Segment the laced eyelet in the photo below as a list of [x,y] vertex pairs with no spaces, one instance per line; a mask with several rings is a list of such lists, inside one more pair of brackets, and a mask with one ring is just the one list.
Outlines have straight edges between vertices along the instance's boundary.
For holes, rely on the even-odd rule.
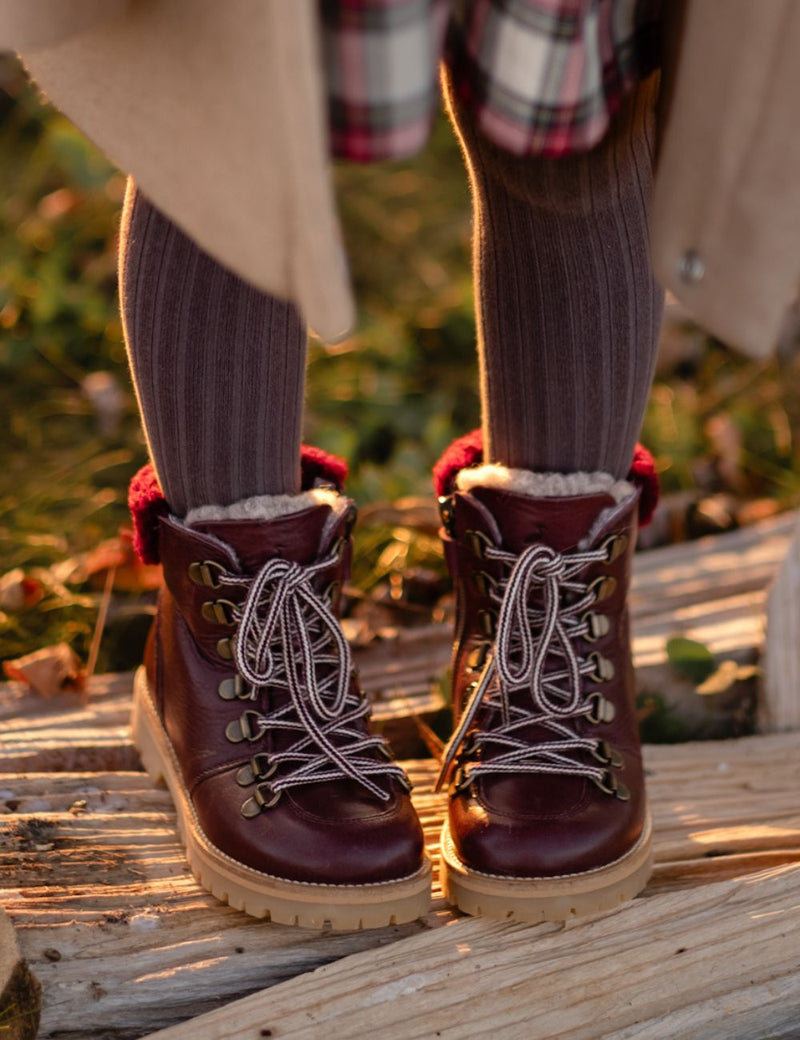
[[610,770],[606,770],[600,779],[593,777],[592,779],[598,788],[608,794],[615,795],[620,801],[628,801],[630,798],[630,792],[626,785],[620,781]]
[[482,670],[484,666],[489,653],[489,645],[483,642],[471,650],[467,657],[466,666],[470,672],[476,672]]
[[486,572],[481,570],[472,574],[471,578],[473,585],[482,596],[491,596],[496,590],[497,584],[494,578]]
[[486,549],[494,547],[494,543],[484,532],[476,530],[469,530],[465,532],[464,541],[474,556],[483,560],[486,556]]
[[616,711],[613,703],[596,690],[587,696],[587,702],[590,706],[590,710],[586,713],[586,718],[593,725],[608,724],[615,719]]
[[241,808],[242,815],[248,818],[252,818],[260,814],[262,810],[271,808],[277,804],[281,796],[281,791],[273,788],[271,784],[267,783],[260,783],[256,789],[253,796],[244,803]]
[[204,619],[210,623],[224,625],[230,627],[236,624],[234,615],[235,605],[230,601],[223,599],[218,600],[206,601],[201,608],[201,614]]
[[277,770],[277,764],[265,753],[256,753],[248,764],[239,769],[236,776],[236,782],[242,787],[248,786],[257,781],[266,780],[273,776]]
[[251,693],[247,687],[242,676],[237,675],[221,681],[218,687],[218,694],[223,700],[230,701],[238,699],[250,699]]
[[225,583],[218,578],[225,573],[225,569],[218,563],[214,561],[192,562],[188,568],[188,575],[191,581],[196,584],[205,586],[214,589],[219,588]]
[[333,580],[325,586],[322,592],[322,595],[329,604],[333,604],[335,601],[340,588],[340,582],[337,580]]
[[472,779],[463,766],[459,766],[454,775],[450,787],[450,796],[454,797],[471,786]]
[[239,718],[232,721],[226,726],[225,735],[230,743],[239,743],[256,739],[260,736],[260,729],[258,725],[260,718],[258,711],[246,710]]
[[601,740],[591,752],[592,756],[599,762],[604,765],[619,769],[624,767],[624,760],[621,754],[607,741]]
[[621,534],[612,535],[606,539],[601,548],[606,552],[607,561],[612,562],[621,556],[627,549],[629,542],[628,535],[620,533]]
[[600,576],[591,583],[588,590],[593,596],[593,602],[600,602],[609,598],[614,594],[617,588],[617,580],[612,576]]
[[488,638],[493,640],[496,634],[497,616],[493,611],[485,610],[479,610],[477,619],[479,627],[482,633]]
[[593,680],[599,682],[608,682],[612,680],[616,674],[614,664],[598,652],[592,652],[588,657],[593,666],[593,670],[588,677]]
[[478,730],[472,730],[467,735],[461,747],[460,758],[466,761],[473,758],[479,749]]
[[590,612],[583,615],[580,622],[587,627],[587,631],[583,638],[589,642],[595,642],[609,633],[611,627],[609,619],[607,615]]

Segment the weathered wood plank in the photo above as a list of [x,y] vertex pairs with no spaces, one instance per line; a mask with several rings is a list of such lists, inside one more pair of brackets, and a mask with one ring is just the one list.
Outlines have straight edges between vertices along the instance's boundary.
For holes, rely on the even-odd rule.
[[4,1040],[34,1040],[39,1026],[41,1006],[41,986],[28,967],[20,952],[13,925],[0,904],[0,1034]]
[[767,606],[767,629],[765,642],[763,695],[759,707],[759,728],[765,732],[800,729],[800,643],[797,636],[800,631],[800,524],[779,569],[776,580],[769,594]]
[[[594,1040],[629,1037],[712,1036],[729,1040],[755,1040],[770,1034],[760,1031],[757,1014],[766,996],[771,1030],[797,1028],[800,988],[796,967],[800,953],[800,867],[793,866],[683,892],[640,899],[620,910],[563,927],[511,925],[472,920],[412,938],[393,948],[352,956],[186,1024],[153,1034],[150,1040],[243,1040],[272,1035],[288,1040],[314,1040],[323,1034],[342,1040],[367,1036],[378,1026],[385,1040],[437,1037],[525,1037],[531,1040]],[[719,1013],[728,1010],[736,1012],[722,1031]]]
[[[174,830],[174,815],[166,792],[154,789],[144,773],[0,776],[0,801],[11,802],[15,810],[0,817],[0,897],[19,927],[23,950],[45,985],[42,1036],[132,1038],[351,953],[402,940],[455,920],[436,885],[432,913],[421,923],[375,933],[323,935],[263,924],[218,904],[190,879]],[[720,881],[763,867],[800,861],[800,759],[797,736],[782,735],[645,749],[655,823],[657,868],[647,893],[653,897]],[[432,793],[436,766],[430,761],[406,762],[430,853],[435,857],[446,798]],[[70,1021],[78,1021],[84,1031],[62,1032]],[[56,949],[61,960],[48,959]]]

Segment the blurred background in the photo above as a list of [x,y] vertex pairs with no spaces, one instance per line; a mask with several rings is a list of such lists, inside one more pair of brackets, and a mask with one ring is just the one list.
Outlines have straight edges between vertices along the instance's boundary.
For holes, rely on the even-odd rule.
[[[0,56],[0,647],[0,660],[63,641],[85,662],[104,589],[113,596],[97,668],[133,668],[139,659],[158,576],[133,562],[125,534],[127,482],[146,457],[127,371],[116,297],[116,235],[125,179],[62,117],[42,105],[13,58]],[[352,602],[404,623],[440,616],[446,588],[431,506],[430,466],[450,440],[479,424],[471,285],[469,192],[456,142],[442,118],[425,153],[408,162],[336,169],[338,192],[361,314],[356,335],[335,347],[311,343],[305,439],[346,457],[350,465],[349,493],[367,508],[355,563]],[[642,439],[656,456],[664,494],[656,521],[642,538],[643,548],[744,525],[800,503],[800,370],[796,319],[788,324],[777,359],[758,363],[741,359],[703,334],[673,300],[668,306],[659,365]]]

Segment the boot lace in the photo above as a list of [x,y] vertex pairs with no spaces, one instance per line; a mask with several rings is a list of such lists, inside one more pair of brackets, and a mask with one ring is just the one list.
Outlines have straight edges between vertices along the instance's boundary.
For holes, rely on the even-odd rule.
[[[499,608],[495,641],[457,727],[444,752],[438,788],[445,782],[460,750],[464,759],[483,747],[491,747],[494,753],[490,759],[471,762],[456,787],[468,786],[481,776],[504,773],[563,774],[586,777],[608,791],[608,764],[601,741],[579,735],[574,727],[575,720],[592,714],[592,703],[584,694],[585,677],[598,678],[598,655],[582,658],[576,651],[575,640],[591,634],[591,619],[586,613],[596,600],[596,591],[578,576],[590,564],[609,559],[607,548],[560,553],[545,545],[531,545],[518,556],[490,545],[482,550],[486,559],[499,561],[510,574],[490,595]],[[500,722],[488,730],[472,729],[480,707],[496,712]],[[534,725],[548,731],[552,738],[532,742],[523,735]],[[602,764],[594,765],[585,760],[592,755]]]
[[233,658],[239,674],[251,686],[246,698],[255,701],[261,688],[287,692],[288,701],[271,712],[247,711],[246,739],[256,741],[268,731],[282,731],[298,735],[289,748],[253,758],[260,761],[253,780],[269,778],[267,799],[261,794],[258,808],[275,803],[283,790],[310,783],[351,778],[384,803],[391,796],[376,780],[394,778],[409,787],[404,771],[392,761],[382,737],[367,734],[363,722],[370,710],[366,699],[353,690],[350,647],[326,597],[314,588],[313,579],[338,561],[335,554],[307,566],[283,559],[270,559],[253,578],[224,572],[219,583],[246,589],[246,598],[232,613],[237,629],[233,646]]

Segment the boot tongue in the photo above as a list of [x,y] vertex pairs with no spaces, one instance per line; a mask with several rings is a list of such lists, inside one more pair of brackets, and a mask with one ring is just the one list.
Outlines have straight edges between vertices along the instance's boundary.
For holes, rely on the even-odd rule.
[[489,511],[501,534],[504,548],[517,554],[531,544],[541,542],[560,552],[575,548],[581,540],[586,538],[600,512],[615,505],[614,497],[604,493],[567,497],[531,497],[503,489],[478,486],[471,489],[469,494],[474,497]]
[[268,520],[227,520],[201,521],[192,525],[195,530],[219,539],[231,547],[236,554],[245,573],[252,573],[262,567],[266,561],[277,557],[308,565],[318,557],[324,527],[331,510],[328,505],[316,505],[309,508]]

